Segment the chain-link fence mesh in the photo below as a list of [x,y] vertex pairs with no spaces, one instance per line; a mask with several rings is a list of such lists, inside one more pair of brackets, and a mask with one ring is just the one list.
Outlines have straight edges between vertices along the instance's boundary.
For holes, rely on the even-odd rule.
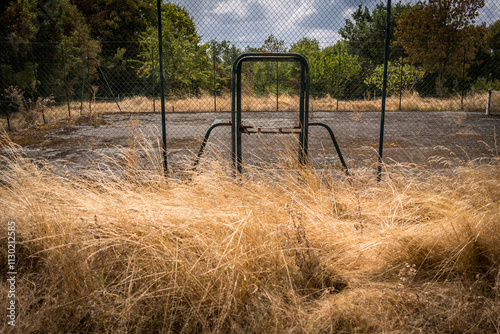
[[[163,4],[162,11],[167,149],[169,163],[173,166],[194,157],[208,128],[216,122],[231,122],[231,64],[242,52],[293,52],[306,56],[310,69],[310,122],[321,122],[331,127],[349,167],[372,165],[377,161],[380,135],[386,16],[386,3],[375,1],[350,2],[308,1],[184,1]],[[98,2],[92,7],[81,1],[61,5],[60,14],[47,13],[47,2],[38,7],[45,9],[38,19],[53,22],[55,29],[61,25],[59,40],[47,42],[12,33],[5,35],[0,45],[2,127],[33,156],[85,164],[102,154],[113,154],[117,147],[130,145],[134,138],[143,137],[155,143],[161,140],[159,56],[155,4],[136,0],[124,3],[114,1]],[[383,157],[386,162],[429,163],[431,157],[486,158],[497,154],[496,131],[500,124],[500,69],[500,1],[405,1],[392,4]],[[299,67],[297,63],[253,62],[244,64],[242,71],[242,124],[276,129],[297,126],[299,111]],[[288,146],[296,142],[297,134],[243,134],[243,158],[245,162],[275,161]],[[309,152],[312,163],[318,166],[341,165],[328,131],[321,127],[311,127],[309,131]],[[216,152],[230,155],[231,127],[221,127],[213,130],[206,155]],[[17,18],[8,7],[2,15],[4,24]],[[63,6],[70,6],[77,12],[72,25],[64,20],[73,12]],[[87,28],[78,30],[75,22],[83,22]]]

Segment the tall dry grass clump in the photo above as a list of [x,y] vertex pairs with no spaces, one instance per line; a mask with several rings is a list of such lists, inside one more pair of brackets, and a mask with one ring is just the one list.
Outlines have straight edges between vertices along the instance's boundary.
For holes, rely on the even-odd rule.
[[[402,166],[388,167],[380,184],[369,170],[356,171],[349,177],[335,171],[321,171],[273,166],[267,170],[248,168],[241,178],[234,179],[224,162],[205,161],[201,170],[183,179],[163,179],[159,162],[149,177],[134,169],[135,159],[125,152],[121,163],[106,171],[89,173],[82,177],[67,175],[33,163],[21,155],[19,147],[11,146],[9,156],[2,161],[0,193],[0,256],[5,264],[7,257],[7,221],[16,223],[17,313],[16,328],[8,328],[6,320],[1,323],[1,332],[38,333],[78,332],[101,333],[146,332],[179,333],[205,332],[294,333],[449,332],[494,333],[500,331],[500,172],[498,159],[485,163],[472,162],[448,171],[425,171]],[[0,295],[6,296],[8,288],[3,269]],[[3,306],[0,316],[5,319],[7,309]]]

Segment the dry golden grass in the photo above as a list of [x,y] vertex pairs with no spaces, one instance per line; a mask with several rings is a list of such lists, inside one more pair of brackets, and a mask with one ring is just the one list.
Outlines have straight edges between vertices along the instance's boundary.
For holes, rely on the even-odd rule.
[[498,91],[493,91],[490,97],[490,114],[493,115],[500,115],[500,92]]
[[[451,172],[428,171],[402,166],[387,167],[382,183],[376,183],[370,170],[358,170],[350,178],[339,172],[291,169],[272,166],[268,169],[248,169],[241,179],[231,177],[225,162],[205,161],[201,170],[182,180],[162,178],[161,157],[149,156],[156,169],[146,173],[136,168],[138,151],[125,151],[116,165],[123,168],[111,175],[107,172],[92,172],[83,177],[62,174],[33,164],[19,153],[20,148],[11,145],[0,175],[0,258],[7,263],[7,220],[16,222],[17,314],[15,333],[89,332],[94,333],[151,332],[174,333],[390,333],[499,333],[500,326],[500,162],[496,157],[489,163],[472,162],[454,167]],[[7,331],[6,308],[2,306],[0,331]],[[3,269],[0,294],[6,297],[8,289]]]
[[[92,102],[86,101],[82,104],[78,102],[71,102],[68,111],[68,105],[64,104],[46,108],[44,113],[45,123],[51,123],[59,120],[78,117],[82,115],[122,112],[161,112],[160,100],[141,96],[121,99],[120,101]],[[431,98],[422,98],[416,93],[405,92],[401,98],[401,111],[463,111],[485,112],[487,93],[470,95],[464,98],[463,109],[460,97],[447,99]],[[215,102],[213,96],[205,93],[199,97],[191,98],[166,100],[165,106],[166,112],[204,112],[217,111],[227,112],[231,111],[231,96],[227,94],[217,97]],[[365,100],[344,100],[338,101],[329,96],[310,100],[310,111],[349,111],[353,112],[380,111],[381,107],[381,98]],[[244,94],[242,101],[242,110],[247,111],[276,111],[276,96],[260,97],[250,94]],[[299,109],[299,101],[298,96],[280,95],[278,99],[278,111],[295,111]],[[21,129],[27,127],[27,123],[20,114],[13,114],[10,126],[14,129]],[[399,96],[391,96],[386,99],[386,111],[399,111]],[[0,121],[0,128],[7,128],[7,121],[3,117]],[[43,124],[43,118],[40,114],[34,125]]]
[[[414,92],[404,92],[401,97],[401,111],[458,111],[462,110],[472,112],[484,112],[486,103],[487,94],[475,94],[464,97],[462,109],[461,97],[443,99],[426,97],[420,97],[418,93]],[[341,101],[338,102],[338,111],[381,111],[381,98],[376,98],[367,100]],[[337,100],[330,97],[311,100],[311,108],[314,110],[337,111]],[[396,111],[400,110],[400,100],[399,96],[391,96],[386,99],[386,110],[391,111]]]
[[[421,98],[418,93],[405,92],[401,99],[401,111],[465,111],[484,112],[487,94],[474,94],[465,97],[462,106],[460,97],[443,99],[435,98]],[[320,111],[381,111],[381,98],[365,100],[339,100],[328,96],[323,98],[310,98],[310,109]],[[213,111],[215,106],[214,97],[204,93],[201,97],[166,101],[166,111],[185,112],[194,112]],[[271,94],[267,97],[259,97],[246,93],[242,98],[242,111],[276,111],[276,96]],[[152,100],[142,97],[136,97],[120,101],[130,112],[147,110],[152,111]],[[295,111],[299,109],[299,100],[297,96],[283,95],[278,96],[278,111]],[[217,111],[231,111],[231,95],[217,96],[216,103]],[[386,110],[395,111],[399,110],[399,96],[391,96],[386,99]],[[160,111],[160,101],[155,100],[155,111]],[[114,108],[107,103],[103,108],[103,112]]]

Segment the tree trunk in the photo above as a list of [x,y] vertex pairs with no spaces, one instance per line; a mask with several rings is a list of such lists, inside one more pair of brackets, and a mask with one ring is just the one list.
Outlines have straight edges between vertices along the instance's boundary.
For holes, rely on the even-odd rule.
[[444,94],[443,95],[444,79],[444,64],[442,63],[440,63],[438,73],[438,94],[440,98],[442,98]]
[[12,131],[11,127],[10,118],[10,112],[7,110],[6,114],[7,128],[10,133]]

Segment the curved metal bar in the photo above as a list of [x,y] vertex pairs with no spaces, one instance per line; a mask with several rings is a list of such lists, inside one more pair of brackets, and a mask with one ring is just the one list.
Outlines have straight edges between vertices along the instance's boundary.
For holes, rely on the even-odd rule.
[[308,127],[309,105],[309,68],[307,60],[303,55],[295,53],[281,53],[259,52],[245,53],[238,56],[233,63],[232,68],[232,102],[231,106],[232,120],[232,157],[233,165],[239,174],[242,172],[242,162],[241,131],[240,127],[241,121],[241,76],[243,62],[248,61],[256,62],[261,61],[278,61],[282,62],[291,61],[298,61],[301,65],[301,69],[300,74],[301,78],[300,83],[300,104],[299,119],[301,127],[301,131],[299,135],[299,160],[301,164],[307,164],[308,146]]
[[244,60],[251,61],[285,61],[296,60],[300,62],[307,70],[306,72],[308,73],[308,64],[306,59],[303,55],[296,53],[283,53],[261,52],[251,52],[245,53],[239,55],[234,61],[232,67],[232,73],[236,74],[238,67],[241,67],[241,65]]
[[318,122],[313,122],[308,124],[310,125],[308,126],[320,126],[326,129],[329,133],[334,145],[338,155],[341,163],[345,169],[347,174],[349,175],[348,168],[342,154],[339,146],[335,138],[333,131],[330,126],[324,123]]
[[199,163],[202,154],[203,154],[208,141],[208,139],[213,129],[220,126],[229,126],[233,124],[230,122],[218,122],[209,127],[209,128],[206,133],[203,141],[199,151],[197,155],[197,157],[194,163],[194,167],[196,167]]

